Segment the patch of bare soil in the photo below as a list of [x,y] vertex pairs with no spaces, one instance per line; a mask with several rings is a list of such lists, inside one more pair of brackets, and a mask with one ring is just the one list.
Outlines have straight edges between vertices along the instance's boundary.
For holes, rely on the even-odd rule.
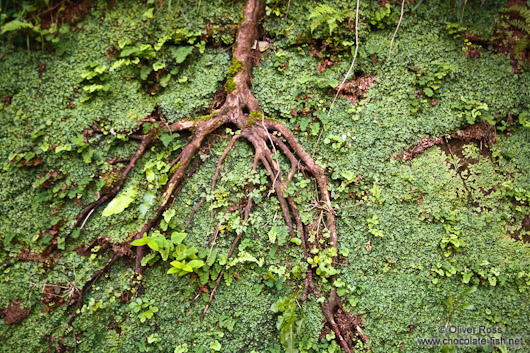
[[20,299],[15,301],[11,301],[8,307],[0,310],[0,315],[3,319],[6,324],[11,325],[20,323],[22,320],[28,316],[30,312],[29,309],[22,309]]
[[76,253],[81,256],[91,256],[92,254],[92,249],[99,247],[98,252],[102,252],[106,250],[106,249],[110,247],[110,239],[107,237],[103,237],[95,239],[86,246],[79,246],[75,248]]
[[18,255],[17,253],[17,259],[22,260],[20,261],[31,262],[40,263],[44,264],[44,266],[48,268],[54,266],[54,261],[53,259],[49,257],[24,248]]
[[75,25],[83,20],[90,11],[92,4],[92,0],[67,0],[57,1],[57,0],[51,2],[48,7],[40,11],[37,15],[41,20],[41,27],[45,29],[49,29],[52,23],[56,23],[59,27],[65,23]]
[[[426,137],[420,140],[418,144],[399,154],[394,155],[395,158],[401,160],[410,160],[419,154],[423,153],[426,149],[435,145],[441,145],[440,147],[447,154],[453,154],[462,158],[462,151],[464,146],[475,142],[483,155],[489,155],[490,153],[488,148],[483,148],[493,145],[496,141],[496,127],[485,121],[468,126],[464,129],[460,130],[455,134],[451,134],[447,139],[443,137]],[[447,144],[444,144],[445,140],[447,140]]]
[[2,97],[1,101],[3,105],[3,109],[7,108],[10,104],[11,106],[12,96],[8,94],[7,94]]
[[[375,75],[364,76],[360,74],[353,79],[345,83],[342,88],[341,93],[344,97],[348,99],[355,106],[364,96],[368,91],[372,84],[375,84]],[[334,90],[338,90],[338,87]]]

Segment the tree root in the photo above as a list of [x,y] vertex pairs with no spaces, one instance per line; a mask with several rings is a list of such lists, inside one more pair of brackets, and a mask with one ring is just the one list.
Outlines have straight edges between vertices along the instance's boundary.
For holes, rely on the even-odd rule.
[[[317,190],[324,206],[323,211],[326,216],[325,226],[329,232],[328,246],[337,249],[337,238],[335,222],[335,215],[328,190],[328,182],[324,171],[304,149],[289,128],[279,122],[265,119],[258,102],[250,90],[252,77],[251,72],[257,53],[251,49],[255,41],[259,39],[258,27],[263,11],[263,7],[259,0],[247,0],[233,52],[233,59],[242,65],[233,78],[236,88],[228,94],[224,103],[208,120],[185,120],[166,126],[160,124],[159,129],[166,129],[173,133],[191,129],[193,133],[179,155],[170,165],[176,168],[168,181],[162,195],[162,200],[155,213],[134,236],[131,240],[139,239],[151,229],[157,226],[164,212],[174,201],[194,169],[191,165],[205,139],[222,126],[234,125],[242,132],[232,138],[218,161],[210,190],[214,191],[223,163],[237,141],[243,139],[254,147],[253,172],[261,164],[267,172],[291,237],[300,235],[304,256],[307,260],[310,245],[307,240],[307,232],[301,220],[299,211],[292,197],[284,196],[289,184],[297,171],[302,170],[315,179]],[[77,218],[75,228],[84,224],[91,213],[104,203],[110,200],[117,194],[130,172],[149,145],[157,141],[156,128],[146,134],[133,136],[141,142],[136,152],[130,159],[115,161],[115,163],[128,162],[119,180],[109,193],[84,208]],[[327,323],[336,336],[337,341],[346,353],[351,351],[349,344],[343,336],[348,332],[342,332],[335,318],[337,310],[343,310],[339,297],[334,290],[329,293],[328,301],[321,303],[322,312]],[[103,273],[107,272],[122,254],[115,254],[101,270],[97,271],[85,285],[76,301],[76,308],[69,321],[69,325],[74,321],[77,310],[82,306],[83,297]],[[309,294],[321,297],[313,280],[314,276],[313,271],[309,269],[305,278],[302,299],[306,299]],[[141,263],[147,249],[143,246],[137,246],[136,251],[135,275],[142,274],[145,268]],[[278,150],[286,156],[290,164],[290,171],[284,179],[279,163],[274,157]],[[202,316],[206,314],[226,269],[226,265],[217,278]],[[250,195],[243,209],[243,221],[247,223],[252,207],[252,199]],[[231,258],[243,234],[241,232],[236,235],[227,257]],[[197,211],[204,202],[203,198],[193,209],[184,228],[188,227]],[[249,117],[253,113],[260,113],[262,117],[261,121],[256,122]],[[253,193],[253,184],[249,183],[249,194]],[[337,259],[335,255],[332,262],[335,267]]]
[[92,287],[101,276],[105,273],[109,271],[112,266],[119,258],[124,254],[119,252],[114,254],[112,258],[108,261],[104,267],[94,273],[89,281],[85,283],[82,289],[79,293],[76,299],[71,301],[69,305],[76,303],[73,313],[72,313],[68,322],[68,326],[71,326],[77,315],[82,306],[84,296]]

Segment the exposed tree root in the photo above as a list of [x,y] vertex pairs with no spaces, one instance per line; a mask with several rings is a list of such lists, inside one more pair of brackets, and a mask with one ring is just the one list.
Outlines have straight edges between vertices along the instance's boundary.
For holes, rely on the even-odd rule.
[[[496,126],[489,124],[486,120],[472,125],[470,125],[454,134],[449,135],[449,139],[459,140],[467,143],[474,142],[478,142],[480,146],[484,145],[489,146],[493,145],[496,141]],[[424,152],[428,148],[437,145],[443,144],[445,140],[443,137],[425,137],[419,141],[416,145],[401,153],[393,156],[397,159],[406,160],[411,160],[416,156]]]
[[78,295],[77,298],[72,300],[69,305],[76,303],[75,308],[69,319],[68,323],[69,327],[73,322],[77,316],[78,310],[80,310],[82,306],[84,296],[92,287],[99,278],[105,273],[109,271],[112,266],[123,254],[121,253],[115,253],[112,258],[108,261],[104,267],[94,273],[89,281],[85,283],[82,289]]
[[[328,246],[337,248],[337,238],[335,222],[335,213],[332,207],[328,187],[328,182],[324,171],[304,149],[289,128],[279,122],[265,119],[258,102],[251,92],[251,70],[259,53],[251,49],[258,36],[258,25],[263,12],[263,7],[259,0],[247,0],[244,9],[243,18],[233,52],[233,63],[237,63],[240,68],[232,78],[236,88],[227,94],[225,102],[208,120],[185,120],[166,126],[160,125],[159,129],[167,129],[173,133],[189,129],[193,133],[179,155],[170,165],[177,167],[170,177],[162,196],[162,200],[155,213],[134,236],[132,240],[140,238],[151,229],[157,226],[165,210],[176,198],[190,174],[186,173],[206,138],[223,125],[235,125],[242,133],[233,137],[219,159],[210,189],[214,190],[224,161],[236,142],[242,139],[254,147],[253,172],[261,164],[265,169],[270,179],[291,237],[298,235],[301,239],[305,258],[307,258],[309,249],[306,232],[297,207],[292,197],[284,196],[289,184],[297,170],[302,170],[315,179],[318,191],[326,218],[325,226],[329,233]],[[119,160],[128,163],[119,180],[109,193],[85,207],[78,217],[75,226],[81,226],[94,210],[117,194],[130,172],[149,145],[158,140],[155,128],[148,133],[134,137],[141,142],[134,156],[127,160]],[[350,352],[353,343],[349,331],[344,333],[335,316],[339,309],[344,312],[341,302],[335,291],[331,291],[327,301],[320,304],[327,324],[335,333],[337,341],[345,352]],[[103,273],[107,272],[122,254],[116,253],[102,269],[93,274],[91,278],[84,286],[76,301],[76,310],[72,315],[69,324],[75,319],[76,311],[81,307],[84,294],[88,291]],[[312,270],[308,270],[304,285],[303,300],[310,294],[321,297],[313,280],[314,276]],[[275,158],[277,149],[286,156],[290,164],[290,171],[285,178],[279,164]],[[139,245],[136,249],[136,259],[135,272],[138,276],[143,272],[142,260],[147,248]],[[226,266],[220,273],[210,294],[210,299],[203,312],[203,318],[209,308],[226,269]],[[252,197],[249,197],[242,211],[244,223],[248,220],[252,206]],[[236,235],[228,254],[228,260],[232,256],[243,234],[241,232]],[[189,226],[195,214],[205,200],[201,200],[192,211],[185,228]],[[253,184],[249,183],[250,194],[253,189]],[[261,116],[261,120],[255,121],[256,115]],[[333,267],[338,259],[333,257]]]

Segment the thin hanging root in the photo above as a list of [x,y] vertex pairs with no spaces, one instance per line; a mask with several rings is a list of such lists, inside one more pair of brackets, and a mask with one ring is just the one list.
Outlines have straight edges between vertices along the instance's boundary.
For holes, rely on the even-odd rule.
[[[283,192],[277,183],[276,185],[274,185],[275,190],[285,222],[288,227],[290,237],[294,237],[294,233],[292,221],[289,210],[288,204],[283,196]],[[263,156],[259,159],[265,167],[271,179],[274,177],[274,173],[268,161]]]
[[[284,137],[296,156],[298,156],[304,164],[307,171],[315,177],[321,197],[325,204],[327,209],[326,212],[326,219],[327,227],[330,233],[330,241],[333,247],[337,249],[337,241],[335,221],[335,213],[331,204],[331,201],[328,189],[328,182],[323,168],[319,166],[307,152],[303,148],[297,140],[293,133],[283,124],[273,121],[268,120],[265,123],[268,129],[277,131]],[[334,266],[336,263],[336,257],[334,260]]]
[[97,209],[101,205],[107,201],[111,199],[117,194],[127,177],[129,173],[135,165],[138,160],[143,154],[148,146],[154,141],[154,138],[148,135],[144,136],[141,141],[141,142],[134,156],[129,159],[129,163],[123,172],[120,178],[110,192],[104,195],[97,200],[90,204],[86,206],[83,210],[78,216],[74,225],[74,228],[78,228],[82,224],[86,223],[86,221],[91,213]]
[[119,258],[123,256],[123,253],[116,252],[113,256],[106,264],[103,268],[97,271],[92,275],[90,281],[86,282],[78,296],[78,298],[74,301],[69,303],[69,305],[76,303],[75,309],[71,315],[67,326],[71,326],[77,315],[78,310],[80,310],[82,306],[83,299],[85,295],[92,287],[101,276],[105,273],[109,271],[112,266]]
[[299,161],[298,161],[294,155],[284,143],[277,137],[273,135],[270,136],[272,140],[288,158],[290,160],[291,166],[291,170],[286,179],[290,182],[295,174],[300,165]]
[[389,48],[389,54],[388,56],[390,60],[393,44],[397,33],[402,21],[404,13],[404,6],[405,0],[402,0],[400,16],[398,23],[392,37]]
[[[218,277],[215,282],[215,285],[210,294],[209,300],[205,307],[201,316],[201,320],[203,320],[210,306],[216,291],[218,287],[226,269],[226,264],[221,271]],[[243,221],[246,222],[250,215],[250,211],[252,207],[252,196],[249,196],[244,212],[244,217]],[[242,235],[242,232],[236,235],[236,237],[232,244],[231,248],[227,256],[227,260],[230,259]],[[261,153],[256,148],[252,170],[252,171],[256,171],[260,159]],[[213,240],[211,245],[210,252],[211,253],[217,236],[219,231],[219,227],[216,227]],[[238,135],[248,138],[247,134],[243,135]],[[231,143],[236,141],[232,139]],[[230,150],[227,148],[228,152]],[[251,184],[251,189],[253,186]],[[251,194],[252,190],[249,193]]]
[[[249,196],[248,200],[244,210],[244,218],[246,221],[249,217],[252,206],[252,198],[253,197]],[[259,155],[255,154],[252,168],[252,172],[256,172],[257,166],[259,162]],[[250,196],[251,195],[253,191],[254,185],[252,182],[249,187],[249,194]]]
[[206,200],[207,199],[203,197],[196,205],[190,214],[188,220],[183,228],[183,232],[187,229],[193,220],[194,217],[196,213],[202,205]]
[[242,135],[236,135],[234,136],[233,136],[229,144],[221,156],[218,162],[214,176],[212,180],[211,192],[212,191],[213,192],[215,188],[215,185],[219,176],[221,167],[225,159],[230,151],[233,147],[235,143]]

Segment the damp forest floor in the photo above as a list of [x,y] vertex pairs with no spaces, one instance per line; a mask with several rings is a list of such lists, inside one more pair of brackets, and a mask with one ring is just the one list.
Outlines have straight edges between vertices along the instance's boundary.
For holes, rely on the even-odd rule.
[[[216,110],[232,87],[234,68],[230,48],[243,18],[241,1],[110,1],[70,1],[56,16],[41,14],[42,26],[63,28],[47,40],[23,29],[0,35],[0,323],[0,352],[336,352],[341,351],[325,322],[316,297],[300,300],[307,264],[297,238],[290,236],[264,170],[252,171],[253,146],[238,141],[223,164],[215,190],[210,190],[218,159],[238,131],[233,126],[219,129],[203,144],[185,184],[153,234],[180,234],[194,212],[181,245],[196,249],[210,272],[194,271],[187,275],[167,274],[172,265],[155,252],[143,260],[149,265],[139,279],[134,276],[134,255],[128,242],[154,212],[170,171],[169,162],[177,156],[190,135],[164,133],[137,162],[118,195],[123,207],[109,211],[108,203],[91,213],[79,229],[73,226],[81,209],[111,189],[125,165],[119,160],[132,157],[137,148],[137,126],[161,121],[170,124],[189,118],[203,119]],[[317,275],[318,285],[336,288],[347,312],[354,314],[365,339],[357,341],[356,351],[384,352],[529,352],[530,344],[530,71],[509,47],[514,35],[503,21],[507,4],[502,1],[469,1],[461,17],[454,1],[405,1],[405,12],[389,57],[390,40],[399,20],[401,1],[360,1],[359,49],[353,73],[329,111],[334,95],[352,60],[355,47],[355,1],[305,1],[266,1],[251,89],[266,117],[286,124],[326,173],[336,218],[338,253],[336,276]],[[314,183],[299,167],[288,189],[311,236],[327,236],[321,219],[325,213]],[[67,324],[84,283],[112,257],[113,251],[125,254],[87,291],[73,325]],[[473,338],[487,338],[494,343],[465,346],[421,345],[423,338]],[[253,209],[246,223],[232,207],[248,196],[248,178],[254,179]],[[228,264],[206,316],[200,320],[217,275]],[[297,318],[290,337],[281,329],[287,313]],[[243,235],[232,260],[225,259],[236,233]],[[474,333],[442,333],[446,327],[476,328]],[[292,308],[278,310],[280,300],[294,299]],[[277,156],[280,167],[288,172],[289,159]],[[316,245],[312,256],[324,261],[325,254]]]

